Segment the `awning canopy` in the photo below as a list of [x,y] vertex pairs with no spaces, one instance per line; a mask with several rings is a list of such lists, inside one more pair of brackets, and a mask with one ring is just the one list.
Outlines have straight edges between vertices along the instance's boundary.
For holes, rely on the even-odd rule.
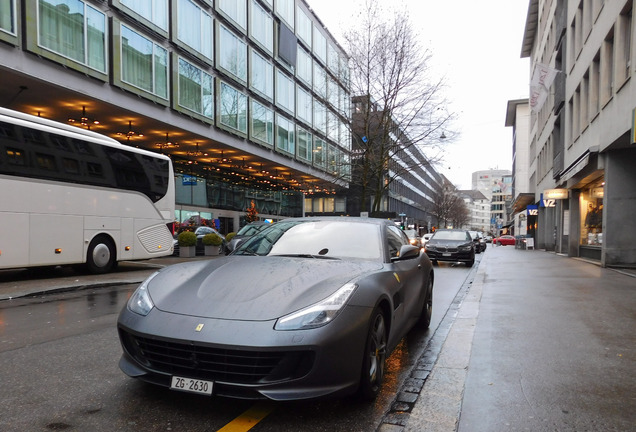
[[510,217],[514,217],[516,214],[521,212],[525,210],[527,206],[535,202],[535,197],[534,193],[520,193],[517,197],[511,206],[510,213]]

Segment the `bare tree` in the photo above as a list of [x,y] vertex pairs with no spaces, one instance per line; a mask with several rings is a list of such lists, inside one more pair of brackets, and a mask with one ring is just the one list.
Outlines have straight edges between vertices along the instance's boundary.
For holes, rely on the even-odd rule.
[[469,211],[463,199],[459,196],[455,187],[448,179],[444,178],[443,186],[441,192],[435,197],[434,206],[430,211],[432,215],[436,217],[440,228],[444,228],[451,227],[460,228],[468,222],[469,218]]
[[362,209],[368,209],[370,199],[372,212],[378,211],[391,183],[415,166],[396,163],[396,157],[406,151],[418,155],[419,163],[423,160],[433,161],[424,156],[424,147],[439,145],[439,138],[453,116],[446,111],[446,102],[442,96],[443,79],[431,79],[430,68],[431,51],[421,47],[406,10],[384,11],[378,1],[366,0],[355,27],[345,34],[347,49],[350,56],[351,90],[354,97],[352,120],[353,152],[353,186],[357,187]]

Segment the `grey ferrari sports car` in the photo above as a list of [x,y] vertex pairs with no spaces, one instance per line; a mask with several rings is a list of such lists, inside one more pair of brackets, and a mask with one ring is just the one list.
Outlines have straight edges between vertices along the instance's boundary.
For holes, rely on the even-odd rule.
[[118,330],[123,350],[119,366],[129,376],[180,391],[249,399],[295,400],[357,393],[364,399],[375,399],[383,380],[385,359],[414,325],[427,329],[431,320],[434,276],[431,261],[419,248],[410,245],[408,237],[392,222],[380,219],[343,217],[312,218],[288,219],[278,222],[245,241],[230,255],[208,260],[188,262],[163,268],[146,279],[133,294],[118,318]]

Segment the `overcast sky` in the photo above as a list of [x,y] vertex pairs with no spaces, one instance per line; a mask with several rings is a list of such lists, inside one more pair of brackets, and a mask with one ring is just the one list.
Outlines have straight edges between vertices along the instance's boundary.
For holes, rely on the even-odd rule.
[[[407,8],[414,27],[420,34],[422,46],[430,48],[433,53],[433,67],[437,75],[446,77],[447,85],[446,96],[451,103],[450,110],[457,113],[456,129],[459,135],[455,143],[445,147],[443,160],[435,167],[461,189],[471,189],[471,172],[494,168],[512,170],[512,128],[505,127],[507,101],[528,97],[529,63],[527,58],[521,59],[521,47],[529,0],[459,0],[451,1],[429,0],[377,0]],[[341,35],[346,27],[355,19],[355,10],[362,0],[306,0],[315,13],[339,42],[343,43]]]

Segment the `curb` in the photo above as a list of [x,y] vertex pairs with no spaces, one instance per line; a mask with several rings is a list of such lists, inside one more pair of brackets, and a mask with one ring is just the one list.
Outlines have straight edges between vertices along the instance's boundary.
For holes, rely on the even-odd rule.
[[389,411],[383,418],[376,432],[421,432],[425,431],[442,432],[454,431],[458,425],[465,380],[472,347],[472,341],[480,303],[485,272],[480,261],[476,274],[471,272],[458,292],[432,337],[396,396]]

